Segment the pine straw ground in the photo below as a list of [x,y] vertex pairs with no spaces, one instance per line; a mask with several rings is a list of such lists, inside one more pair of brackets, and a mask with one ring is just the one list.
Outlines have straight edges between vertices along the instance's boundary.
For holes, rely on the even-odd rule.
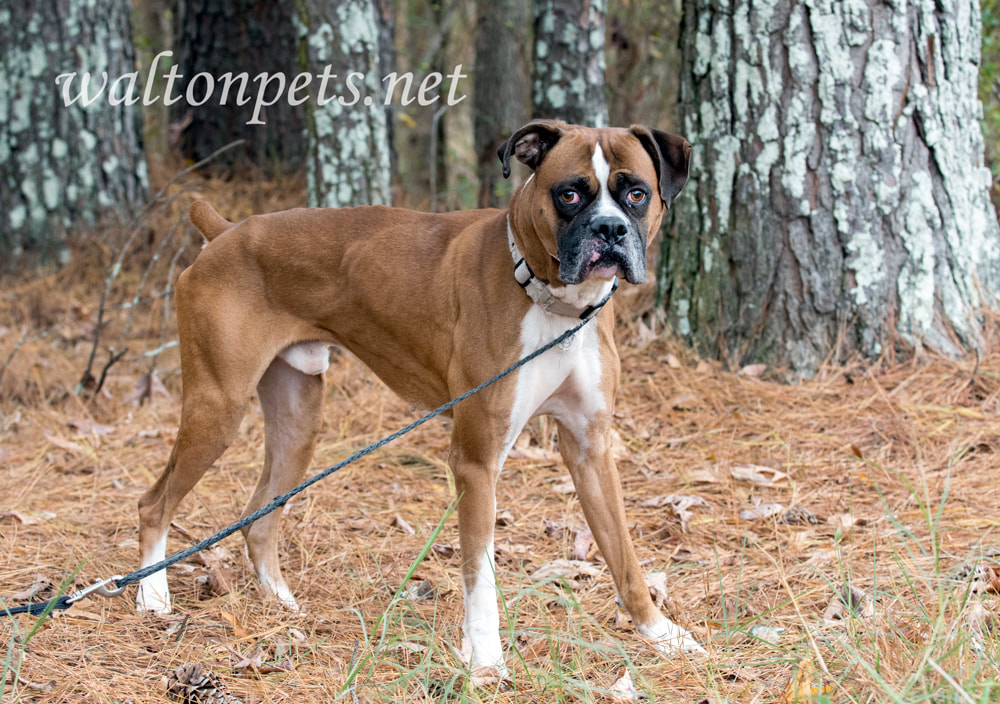
[[[616,416],[621,470],[636,549],[648,573],[664,573],[668,591],[653,589],[669,615],[695,632],[709,656],[662,658],[638,638],[617,608],[610,576],[588,542],[579,505],[559,463],[551,423],[535,420],[499,482],[498,573],[506,604],[504,640],[515,678],[512,689],[471,688],[452,648],[460,643],[461,592],[455,518],[434,530],[454,498],[448,486],[448,422],[437,421],[315,486],[286,508],[283,544],[286,574],[306,613],[294,616],[261,597],[236,538],[169,571],[177,614],[163,620],[133,612],[134,586],[122,599],[89,599],[39,626],[28,617],[0,620],[4,702],[164,702],[169,672],[197,662],[227,687],[230,697],[204,701],[281,702],[598,702],[631,700],[608,691],[625,670],[651,702],[985,702],[998,700],[1000,499],[996,468],[1000,442],[1000,345],[982,357],[953,361],[924,356],[915,362],[825,369],[811,381],[783,385],[772,371],[733,373],[650,336],[626,315],[621,327],[623,375]],[[158,303],[136,317],[128,340],[132,353],[112,368],[104,390],[90,401],[71,393],[86,363],[104,271],[82,254],[69,272],[28,282],[8,282],[0,293],[0,362],[6,360],[28,325],[51,334],[23,342],[0,381],[0,598],[18,604],[38,577],[72,589],[137,567],[136,500],[163,467],[178,423],[180,378],[175,349],[157,362],[163,389],[141,406],[130,397],[149,362],[136,352],[158,346]],[[320,469],[417,416],[348,355],[339,355],[329,373],[325,423],[314,466]],[[256,408],[245,421],[237,441],[181,507],[169,549],[184,547],[236,519],[255,481],[262,454],[263,424]],[[531,577],[543,564],[576,557],[565,579],[538,583]],[[781,504],[776,515],[756,519],[749,510],[769,504]],[[118,298],[136,287],[137,272],[123,274]]]

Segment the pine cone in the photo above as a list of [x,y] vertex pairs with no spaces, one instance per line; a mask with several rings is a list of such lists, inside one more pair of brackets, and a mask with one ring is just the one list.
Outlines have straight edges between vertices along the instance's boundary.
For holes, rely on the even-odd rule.
[[171,672],[168,677],[167,696],[170,700],[182,704],[242,704],[240,699],[231,695],[219,676],[213,672],[204,668],[201,663],[188,663]]

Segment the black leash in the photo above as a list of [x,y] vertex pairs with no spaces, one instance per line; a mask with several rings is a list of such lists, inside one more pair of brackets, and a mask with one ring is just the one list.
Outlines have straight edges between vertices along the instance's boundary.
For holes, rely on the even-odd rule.
[[18,614],[47,615],[54,610],[64,610],[69,608],[77,601],[93,594],[108,597],[119,596],[126,587],[191,556],[211,546],[283,506],[292,498],[314,484],[395,440],[445,412],[464,400],[499,381],[547,351],[571,338],[593,319],[610,299],[617,289],[617,278],[609,292],[598,304],[587,309],[581,316],[582,320],[564,333],[493,377],[439,407],[401,429],[371,444],[309,478],[288,492],[279,496],[258,510],[187,549],[178,552],[158,562],[123,576],[118,575],[102,580],[71,595],[63,595],[50,600],[14,607],[0,606],[0,615],[12,616]]

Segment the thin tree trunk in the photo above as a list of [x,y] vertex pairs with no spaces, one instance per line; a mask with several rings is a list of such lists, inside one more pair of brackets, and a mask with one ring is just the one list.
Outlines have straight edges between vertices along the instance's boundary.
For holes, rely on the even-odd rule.
[[[66,234],[70,229],[90,227],[107,215],[124,218],[143,204],[148,196],[145,155],[143,151],[141,112],[125,101],[113,105],[108,99],[117,78],[122,77],[114,96],[126,97],[130,73],[135,71],[128,3],[123,0],[95,0],[86,3],[69,0],[51,0],[39,3],[6,2],[0,12],[0,162],[0,272],[8,270],[23,258],[34,261],[67,261]],[[65,105],[64,87],[71,97],[79,96],[83,72],[92,73],[87,96],[94,97],[103,84],[105,90],[86,107],[86,97]],[[142,86],[136,74],[133,95],[141,95]],[[63,76],[57,85],[57,75],[75,73],[72,77]]]
[[533,60],[533,117],[565,120],[571,123],[599,127],[608,126],[608,110],[605,92],[605,57],[604,53],[606,8],[604,0],[535,0],[535,30]]
[[386,114],[382,92],[379,32],[375,6],[372,0],[304,0],[299,5],[299,21],[304,28],[301,40],[303,53],[306,57],[306,70],[318,75],[329,65],[335,78],[331,79],[325,97],[314,93],[314,99],[307,102],[307,176],[310,205],[328,207],[391,203],[391,163]]
[[528,90],[524,58],[530,23],[530,15],[527,0],[496,0],[480,4],[480,16],[475,39],[475,54],[473,107],[475,116],[475,140],[480,188],[479,202],[481,207],[496,207],[507,201],[511,192],[509,182],[503,180],[498,165],[496,150],[505,138],[527,120]]
[[875,357],[897,341],[908,347],[926,344],[949,354],[980,345],[983,307],[995,306],[1000,288],[1000,232],[988,194],[990,175],[984,164],[977,81],[980,46],[980,13],[975,0],[920,0],[899,5],[860,0],[754,0],[684,0],[681,132],[694,143],[696,156],[691,179],[675,206],[670,236],[665,238],[659,273],[668,316],[675,330],[703,351],[729,358],[735,365],[758,359],[808,375],[831,354],[835,359],[856,351]]

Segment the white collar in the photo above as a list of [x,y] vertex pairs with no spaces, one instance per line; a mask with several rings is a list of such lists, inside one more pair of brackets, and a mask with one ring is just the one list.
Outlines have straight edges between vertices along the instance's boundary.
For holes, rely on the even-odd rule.
[[551,314],[582,319],[587,318],[598,311],[607,302],[618,287],[618,280],[616,276],[613,280],[609,292],[597,303],[583,307],[571,304],[555,296],[547,285],[536,277],[516,245],[511,227],[508,220],[507,232],[508,236],[508,243],[514,264],[514,276],[516,281],[526,292],[529,297],[546,312]]

